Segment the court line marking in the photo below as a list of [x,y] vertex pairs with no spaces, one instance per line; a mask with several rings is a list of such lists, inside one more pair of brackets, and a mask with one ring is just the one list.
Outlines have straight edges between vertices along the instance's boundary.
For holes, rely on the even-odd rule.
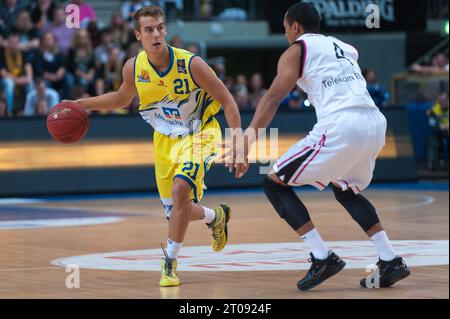
[[[385,208],[381,209],[385,211],[390,210],[394,210],[412,208],[429,205],[435,202],[435,198],[432,196],[424,195],[420,195],[414,194],[409,197],[422,197],[423,201],[418,203],[401,205]],[[45,200],[25,199],[8,198],[4,199],[0,199],[0,204],[10,204],[14,202],[19,203],[27,203],[46,202]],[[60,267],[39,267],[37,268],[22,268],[4,269],[0,269],[0,272],[16,271],[31,270],[60,269]],[[67,209],[78,209],[75,207],[70,207]],[[155,213],[144,213],[149,215],[153,215]],[[424,267],[431,267],[429,266],[421,266]],[[441,270],[446,270],[445,268]],[[141,213],[143,215],[145,214]]]
[[[307,270],[310,265],[306,262],[309,249],[304,242],[286,242],[284,243],[253,243],[228,245],[227,250],[221,254],[217,254],[211,251],[210,246],[197,246],[185,247],[183,254],[179,256],[183,261],[179,266],[181,271],[211,271],[215,272],[228,271],[256,271]],[[66,267],[71,264],[76,264],[82,269],[89,269],[123,271],[160,271],[160,260],[163,255],[159,248],[146,249],[100,253],[65,257],[53,260],[51,264],[62,267]],[[448,240],[392,240],[392,245],[403,256],[410,267],[416,267],[448,265]],[[373,263],[378,254],[370,241],[327,241],[326,244],[348,262],[346,269],[364,269]]]
[[34,267],[30,268],[16,268],[4,269],[0,269],[0,272],[5,272],[18,271],[35,270],[42,270],[57,269],[61,269],[61,267]]
[[[102,193],[94,195],[90,194],[58,195],[42,196],[43,200],[53,202],[76,201],[83,200],[81,201],[117,199],[133,199],[138,198],[159,199],[159,194],[155,191],[149,191],[145,192],[121,193]],[[370,184],[366,191],[372,191],[376,192],[385,190],[406,191],[414,191],[418,192],[422,191],[427,192],[448,192],[448,182],[431,182],[420,181],[416,182],[388,183],[375,182]],[[216,195],[245,196],[249,194],[262,193],[260,187],[247,187],[241,190],[221,189],[211,189],[208,191],[208,195]],[[307,186],[300,191],[302,192],[317,192],[317,189],[312,186]],[[331,192],[331,189],[328,189],[324,192]]]
[[[20,268],[0,269],[0,272],[8,272],[18,271],[39,270],[56,270],[56,269],[60,270],[64,267],[60,266],[56,266],[52,267],[42,267],[24,268]],[[413,266],[409,268],[416,268],[420,267],[421,269],[426,268],[432,268],[432,270],[439,270],[448,271],[448,268],[443,268],[435,266],[429,265],[431,266]],[[271,270],[275,272],[283,271],[287,271],[291,272],[293,270]],[[85,268],[82,270],[104,270],[102,269],[93,269]],[[249,272],[253,272],[250,269]],[[359,270],[357,269],[351,269],[354,270]],[[297,271],[301,271],[300,269]],[[105,270],[108,271],[110,270]]]
[[40,199],[25,198],[0,198],[0,205],[22,204],[26,204],[45,203],[49,201]]
[[403,209],[414,208],[429,205],[435,202],[435,197],[427,195],[409,194],[409,197],[422,197],[423,201],[417,203],[405,204],[384,208],[380,208],[379,210],[382,211],[403,210]]
[[93,216],[91,217],[85,217],[63,218],[51,218],[19,220],[14,220],[0,221],[0,231],[9,230],[32,230],[46,228],[54,228],[77,227],[100,225],[122,222],[127,219],[120,217],[110,216],[100,217]]

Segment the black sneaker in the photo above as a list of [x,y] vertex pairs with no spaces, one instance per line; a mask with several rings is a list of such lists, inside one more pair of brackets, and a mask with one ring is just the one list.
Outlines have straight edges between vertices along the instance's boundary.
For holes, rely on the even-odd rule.
[[322,283],[322,282],[336,274],[345,267],[345,262],[338,256],[333,252],[329,251],[329,255],[326,259],[322,260],[316,259],[312,253],[310,253],[311,258],[308,261],[313,263],[305,277],[299,281],[298,280],[297,286],[299,290],[304,291],[311,289]]
[[384,261],[380,259],[377,263],[378,271],[374,274],[370,276],[371,287],[367,287],[367,282],[365,281],[369,278],[364,278],[360,280],[360,285],[365,288],[371,288],[375,287],[375,276],[378,276],[379,282],[379,287],[389,287],[398,281],[405,278],[410,275],[410,271],[402,257],[398,256],[391,261]]

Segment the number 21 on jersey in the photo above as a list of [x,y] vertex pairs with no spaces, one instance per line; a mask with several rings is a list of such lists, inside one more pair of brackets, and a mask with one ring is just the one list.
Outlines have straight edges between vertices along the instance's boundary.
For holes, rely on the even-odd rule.
[[174,85],[174,93],[177,94],[189,94],[191,93],[189,85],[189,81],[188,79],[184,79],[184,81],[181,79],[175,79],[173,83]]

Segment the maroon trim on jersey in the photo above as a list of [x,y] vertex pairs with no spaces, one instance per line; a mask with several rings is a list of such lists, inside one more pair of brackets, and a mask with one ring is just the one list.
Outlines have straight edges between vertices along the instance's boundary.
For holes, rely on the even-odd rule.
[[297,157],[303,153],[307,150],[311,148],[308,146],[306,147],[299,152],[285,160],[279,164],[277,164],[278,168],[281,169],[283,165],[284,164],[294,158]]
[[322,183],[318,181],[314,182],[323,188],[326,188],[326,186]]
[[304,40],[299,40],[299,41],[294,42],[299,44],[301,49],[301,62],[299,70],[299,74],[298,78],[300,79],[302,77],[304,69],[306,56],[307,51],[306,46],[306,44]]
[[318,145],[319,145],[319,147],[315,153],[311,156],[309,160],[298,173],[293,180],[294,185],[295,184],[298,184],[297,181],[300,176],[302,173],[312,161],[319,153],[321,149],[324,145],[326,140],[326,134],[324,133]]
[[350,189],[351,188],[349,184],[346,180],[342,180],[346,185],[347,189]]

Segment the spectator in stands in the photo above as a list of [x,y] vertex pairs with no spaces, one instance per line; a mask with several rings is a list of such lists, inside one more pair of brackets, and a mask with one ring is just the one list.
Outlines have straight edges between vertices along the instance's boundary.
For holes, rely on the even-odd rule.
[[159,3],[164,9],[167,20],[170,21],[174,19],[178,16],[179,13],[183,11],[184,5],[183,0],[160,0]]
[[3,48],[6,44],[6,38],[5,40],[6,31],[4,27],[4,21],[3,21],[0,16],[0,48]]
[[124,50],[126,50],[131,42],[136,41],[135,37],[134,32],[125,21],[119,11],[117,11],[112,14],[110,25],[112,41],[122,48]]
[[121,56],[121,50],[117,47],[111,47],[109,51],[107,60],[98,67],[96,71],[96,94],[99,95],[112,91],[117,91],[122,83],[122,74],[123,60]]
[[300,110],[303,108],[303,104],[304,100],[302,98],[300,94],[297,90],[293,90],[290,95],[288,101],[288,108],[294,110]]
[[92,5],[89,4],[84,2],[84,0],[72,0],[71,3],[76,5],[79,7],[80,11],[80,26],[85,29],[90,21],[95,21],[96,19],[96,15],[95,11],[92,6]]
[[267,90],[263,87],[263,82],[262,75],[259,73],[254,73],[251,78],[250,83],[250,90],[251,88],[250,95],[250,103],[252,107],[252,108],[256,108],[257,105],[262,96],[266,93]]
[[238,21],[243,21],[247,20],[248,16],[247,12],[243,9],[238,7],[238,5],[237,1],[233,0],[234,1],[228,1],[228,4],[225,5],[226,9],[218,15],[217,19],[219,20]]
[[145,0],[132,0],[130,1],[125,1],[122,5],[121,10],[122,16],[129,25],[132,26],[133,24],[133,17],[135,13],[136,12],[140,9],[145,6],[147,6],[153,4],[149,1]]
[[23,10],[18,12],[13,27],[14,32],[19,34],[20,38],[20,47],[23,52],[28,53],[38,48],[40,43],[39,36],[39,32],[33,25],[29,12],[27,10]]
[[250,103],[249,94],[248,89],[244,86],[240,85],[242,86],[238,86],[235,88],[234,97],[240,111],[244,111],[253,110],[252,106]]
[[[121,52],[120,48],[116,47],[109,48],[109,55],[106,63],[102,64],[96,71],[96,94],[101,95],[105,93],[118,90],[122,82],[122,76],[123,60],[121,56]],[[126,109],[119,109],[108,112],[99,112],[102,113],[118,113],[122,114],[130,112]]]
[[54,90],[52,88],[48,88],[43,78],[37,78],[35,82],[35,88],[28,93],[26,97],[24,113],[25,116],[42,116],[48,114],[48,111],[58,103],[60,102],[60,98],[58,93]]
[[75,77],[75,83],[83,87],[84,89],[89,95],[93,95],[94,91],[95,59],[94,54],[90,38],[88,32],[84,29],[79,29],[74,37],[72,46],[68,53],[67,60],[68,69]]
[[289,94],[282,102],[281,104],[286,108],[292,110],[300,110],[304,109],[305,94],[300,90],[298,88],[294,88]]
[[100,29],[99,30],[97,22],[96,20],[92,20],[88,22],[86,29],[87,30],[91,40],[91,43],[93,47],[94,48],[101,44],[101,39],[102,33]]
[[193,43],[190,44],[186,46],[186,50],[196,55],[201,55],[199,46],[197,44]]
[[181,36],[177,34],[175,35],[174,35],[170,38],[169,45],[178,48],[182,48],[184,47],[183,42],[183,40]]
[[448,168],[448,153],[449,131],[449,99],[448,94],[445,90],[439,93],[435,103],[427,112],[429,119],[430,131],[429,148],[431,145],[432,153],[428,150],[428,156],[433,158],[428,158],[430,168],[434,169],[438,168],[440,162],[446,164]]
[[418,73],[425,74],[439,74],[448,73],[449,71],[449,64],[448,57],[442,53],[438,53],[433,57],[432,64],[429,66],[423,66],[419,64],[415,63],[411,65],[411,70]]
[[129,46],[127,48],[125,52],[125,61],[131,58],[132,58],[138,54],[141,48],[141,46],[140,42],[136,41],[132,42],[131,42]]
[[236,86],[243,86],[247,87],[248,85],[247,77],[243,74],[238,74],[236,77]]
[[86,91],[82,85],[76,84],[72,87],[71,97],[72,95],[73,100],[78,100],[78,99],[90,97],[90,96]]
[[224,81],[223,81],[228,90],[228,91],[232,92],[233,90],[234,84],[235,86],[234,80],[232,76],[226,76]]
[[367,84],[367,89],[375,104],[380,108],[384,107],[386,102],[389,98],[390,95],[381,83],[377,82],[376,75],[375,71],[371,68],[367,68],[362,71],[362,72]]
[[200,6],[200,20],[211,20],[213,17],[213,7],[212,0],[202,0]]
[[439,124],[439,128],[448,135],[449,133],[449,100],[448,93],[444,91],[443,91],[439,93],[435,103],[429,111],[428,114],[430,115],[434,115],[438,120]]
[[41,38],[41,46],[39,51],[35,55],[33,62],[33,69],[36,77],[41,77],[46,81],[46,85],[56,90],[63,99],[70,99],[71,93],[71,86],[73,85],[74,79],[72,75],[66,72],[65,63],[65,56],[60,52],[54,36],[52,32],[45,32]]
[[33,71],[32,66],[27,56],[20,49],[20,39],[18,33],[11,32],[8,37],[8,45],[1,51],[0,58],[0,72],[2,88],[7,102],[7,110],[8,114],[20,114],[23,109],[23,99],[30,90],[31,90],[33,81]]
[[225,65],[225,61],[223,57],[214,57],[216,58],[208,59],[208,63],[212,68],[215,72],[218,78],[223,81],[225,80],[225,71],[226,73]]
[[53,22],[43,28],[42,32],[52,32],[55,36],[57,42],[62,53],[67,54],[68,50],[70,49],[71,45],[76,29],[72,28],[67,28],[65,22],[66,17],[64,8],[59,7],[55,9],[53,18]]
[[103,29],[101,32],[101,40],[100,44],[96,47],[94,51],[96,63],[96,67],[98,68],[101,64],[105,64],[107,61],[109,53],[109,51],[111,48],[116,46],[112,41],[110,29]]
[[2,91],[0,89],[0,117],[6,117],[7,115],[7,109],[6,100],[5,96],[4,96]]
[[42,30],[48,24],[52,22],[56,5],[53,0],[37,0],[36,2],[32,3],[31,8],[31,18],[33,23],[38,30]]
[[24,7],[18,0],[4,0],[0,2],[0,20],[3,21],[3,25],[4,31],[5,33],[9,33],[13,25],[17,15]]

